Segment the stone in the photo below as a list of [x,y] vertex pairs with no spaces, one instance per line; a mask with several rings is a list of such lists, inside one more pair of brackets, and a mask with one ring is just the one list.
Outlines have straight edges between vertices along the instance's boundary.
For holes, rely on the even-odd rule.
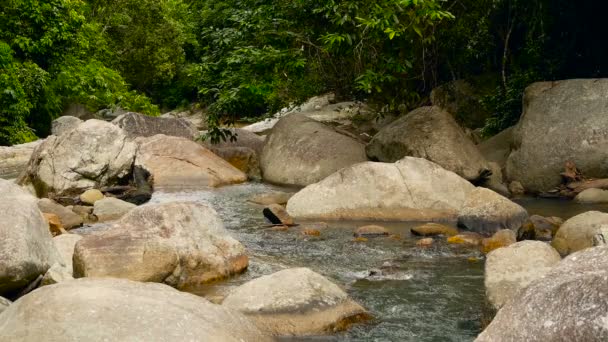
[[518,292],[526,287],[533,281],[542,277],[551,270],[551,268],[560,262],[561,258],[557,251],[548,244],[540,241],[522,241],[503,248],[496,249],[487,255],[484,280],[488,302],[494,310],[498,310],[506,303],[514,298]]
[[479,234],[473,233],[464,232],[450,237],[446,240],[448,244],[468,246],[478,246],[481,244],[482,238]]
[[287,203],[289,199],[294,195],[292,193],[277,191],[276,192],[264,193],[253,196],[247,200],[256,204],[263,205],[278,204],[283,205]]
[[18,186],[10,181],[0,179],[0,223],[0,250],[2,254],[0,261],[0,295],[14,294],[45,273],[58,258],[58,253],[52,241],[52,237],[49,231],[49,227],[37,205],[37,199],[24,191]]
[[73,259],[74,249],[77,242],[82,239],[82,236],[75,234],[63,234],[53,238],[53,241],[60,255],[60,260],[52,265],[50,269],[47,271],[42,280],[42,285],[48,285],[74,279],[73,276]]
[[495,162],[502,168],[504,168],[509,155],[511,151],[511,143],[512,143],[514,127],[513,126],[506,129],[492,137],[482,142],[478,146],[479,150],[484,157],[489,162]]
[[470,181],[480,179],[489,169],[488,163],[473,143],[465,134],[450,114],[437,107],[421,107],[398,119],[381,130],[366,147],[367,154],[370,159],[385,162],[394,162],[406,156],[423,158],[436,163],[447,170],[451,171]]
[[488,177],[481,182],[480,186],[487,188],[496,192],[505,197],[510,197],[511,194],[508,188],[503,181],[503,176],[501,168],[496,162],[488,162],[489,168],[491,173]]
[[115,220],[119,219],[133,209],[137,207],[136,205],[128,202],[123,201],[116,198],[108,197],[101,200],[95,202],[93,212],[99,222]]
[[312,236],[317,237],[321,235],[321,232],[317,229],[309,228],[306,228],[302,229],[301,233],[306,236]]
[[32,142],[18,145],[8,146],[0,146],[0,179],[13,179],[18,178],[21,173],[25,170],[27,166],[34,149],[45,140],[39,140]]
[[0,298],[0,314],[8,308],[12,303],[12,302],[5,298],[1,297]]
[[195,295],[181,292],[161,284],[143,283],[120,279],[78,279],[40,288],[16,301],[0,316],[0,342],[49,341],[64,341],[68,342],[85,341],[97,342],[108,341],[222,341],[230,342],[253,341],[271,341],[253,323],[242,314],[215,304]]
[[530,240],[551,241],[559,228],[564,222],[561,218],[555,217],[543,217],[539,215],[532,215],[522,226],[518,231],[517,236],[518,241],[526,240]]
[[38,201],[37,205],[41,212],[45,213],[54,214],[58,216],[64,228],[68,230],[81,226],[83,224],[83,220],[80,216],[69,209],[48,198],[43,198]]
[[411,231],[412,235],[419,236],[434,236],[441,235],[448,236],[453,236],[458,234],[458,230],[456,228],[437,223],[426,223],[426,224],[412,228]]
[[[505,303],[492,322],[477,338],[475,342],[519,341],[608,341],[608,327],[604,321],[608,310],[608,249],[604,246],[587,249],[573,254],[555,265],[542,277],[537,277],[538,269],[531,272],[536,279],[516,294],[513,299]],[[543,243],[526,241],[525,243]],[[505,271],[502,275],[509,275]]]
[[44,217],[48,225],[49,230],[52,236],[55,236],[63,234],[68,232],[64,229],[64,228],[59,217],[55,214],[45,213],[43,213],[43,217]]
[[595,235],[602,233],[602,229],[608,226],[608,214],[597,211],[589,211],[573,217],[564,222],[557,231],[551,245],[563,256],[594,246],[593,241]]
[[166,118],[178,118],[184,120],[188,122],[199,131],[208,129],[207,118],[207,113],[200,109],[198,104],[193,104],[188,108],[184,110],[180,109],[165,113],[160,116]]
[[130,175],[136,150],[136,145],[128,141],[124,131],[112,124],[98,120],[89,120],[60,136],[50,136],[36,148],[20,181],[22,185],[33,185],[39,197],[46,197],[50,192],[58,196],[67,196],[79,194],[86,190],[115,184],[120,179]]
[[136,165],[147,171],[152,176],[153,186],[156,190],[181,190],[190,188],[211,187],[245,182],[248,178],[244,173],[233,166],[207,149],[194,142],[184,138],[161,135],[157,135],[152,137],[140,139],[136,161]]
[[525,194],[525,190],[520,182],[516,181],[513,181],[509,183],[508,189],[512,196],[522,196]]
[[211,148],[210,150],[233,166],[247,175],[248,179],[253,180],[261,180],[261,173],[259,165],[259,158],[257,153],[252,149],[245,147],[222,147],[220,148]]
[[278,204],[272,204],[266,207],[265,207],[263,211],[263,215],[273,224],[289,225],[293,225],[295,223],[293,219],[287,212],[284,207]]
[[598,203],[608,203],[608,190],[599,189],[595,188],[591,188],[583,191],[577,195],[574,199],[576,202],[593,204]]
[[87,235],[76,244],[74,258],[74,277],[113,277],[145,282],[162,282],[178,288],[203,284],[224,278],[242,272],[248,266],[248,258],[242,245],[229,235],[217,213],[212,208],[193,202],[173,202],[162,204],[150,204],[135,208],[107,229]]
[[330,127],[301,115],[289,115],[279,121],[267,139],[260,160],[263,179],[272,183],[305,186],[319,181],[342,168],[361,162],[367,161],[363,144],[353,138],[340,134]]
[[74,116],[62,116],[52,121],[51,125],[51,129],[52,135],[59,136],[74,129],[78,126],[83,122],[81,119]]
[[117,117],[112,123],[121,128],[126,132],[128,136],[132,138],[139,137],[150,137],[160,134],[185,138],[191,140],[198,136],[198,130],[192,124],[185,120],[174,118],[158,117],[150,116],[132,112],[128,112]]
[[524,93],[523,114],[515,129],[512,150],[506,165],[506,174],[508,179],[520,181],[524,188],[532,193],[548,191],[562,183],[561,173],[567,160],[573,162],[585,176],[596,178],[608,178],[608,165],[605,152],[608,147],[608,117],[605,110],[608,105],[608,79],[573,79],[561,81],[535,83],[527,87]]
[[103,193],[100,190],[96,189],[89,189],[82,193],[79,197],[81,202],[87,205],[94,205],[95,201],[101,200],[105,197]]
[[265,144],[265,139],[258,135],[250,131],[244,129],[238,128],[232,128],[228,130],[234,135],[236,139],[235,141],[228,139],[225,141],[221,141],[215,144],[211,143],[211,141],[205,141],[201,144],[205,147],[213,151],[216,149],[231,148],[248,148],[254,151],[257,155],[261,155]]
[[371,238],[384,236],[388,236],[389,232],[384,227],[376,225],[365,225],[367,226],[362,226],[357,228],[354,233],[355,238],[356,237],[362,237]]
[[511,245],[517,242],[516,233],[512,230],[508,229],[504,229],[496,232],[492,237],[483,239],[481,242],[481,249],[482,253],[487,254],[496,249],[506,247]]
[[433,245],[434,241],[434,239],[432,238],[425,238],[421,239],[416,242],[416,246],[421,247],[429,247]]
[[308,186],[297,193],[288,201],[287,210],[290,215],[297,219],[348,220],[392,220],[415,221],[455,221],[461,208],[470,192],[475,188],[472,184],[454,173],[446,170],[436,164],[421,158],[407,157],[395,163],[385,163],[369,162],[357,164],[340,170],[319,182]]
[[464,204],[459,213],[458,220],[458,224],[475,232],[492,234],[501,229],[510,229],[516,231],[528,218],[528,213],[524,208],[517,204],[489,189],[478,187],[469,194]]
[[314,335],[343,330],[351,324],[363,321],[370,317],[366,310],[360,305],[352,300],[341,288],[324,277],[307,268],[294,268],[284,270],[252,280],[232,290],[224,300],[222,306],[236,310],[246,315],[263,331],[272,335],[289,336]]

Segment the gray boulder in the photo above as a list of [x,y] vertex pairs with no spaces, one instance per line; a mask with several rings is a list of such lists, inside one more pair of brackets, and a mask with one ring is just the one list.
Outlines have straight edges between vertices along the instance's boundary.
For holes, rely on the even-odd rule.
[[51,235],[49,231],[49,227],[37,205],[37,199],[23,190],[12,182],[0,179],[0,223],[0,250],[2,254],[0,261],[0,296],[21,289],[40,276],[44,274],[59,257],[58,252],[53,244]]
[[505,247],[496,249],[488,254],[486,259],[484,277],[484,282],[486,290],[486,295],[489,303],[493,309],[498,310],[506,303],[516,297],[517,293],[533,281],[540,278],[550,271],[553,266],[560,262],[561,258],[557,251],[548,244],[540,241],[522,241]]
[[458,224],[471,230],[480,233],[493,233],[502,229],[508,229],[517,231],[528,218],[528,213],[523,207],[517,204],[489,189],[478,187],[469,193],[465,202],[460,210],[458,218]]
[[74,277],[110,277],[123,278],[145,282],[162,282],[180,288],[192,285],[198,285],[227,277],[242,271],[248,266],[248,258],[242,245],[230,236],[216,212],[209,207],[192,202],[174,202],[163,204],[145,205],[132,210],[108,229],[86,236],[76,244],[74,258]]
[[606,152],[608,145],[608,79],[575,79],[562,81],[534,83],[525,90],[523,114],[514,132],[513,147],[506,166],[507,178],[521,182],[526,190],[535,193],[549,190],[560,184],[562,180],[560,175],[567,161],[572,161],[587,177],[604,178],[608,177],[608,163],[606,163]]
[[254,341],[269,341],[249,319],[239,313],[224,307],[213,304],[202,298],[191,294],[180,292],[165,285],[135,282],[122,279],[78,279],[40,288],[16,301],[0,317],[0,342],[41,341],[63,341],[67,342],[88,341],[94,342],[111,341],[221,341],[231,342]]
[[327,279],[307,268],[295,268],[284,270],[252,280],[233,290],[223,301],[222,306],[239,311],[249,317],[261,330],[273,335],[308,335],[325,333],[343,329],[351,324],[365,320],[370,317],[364,308],[354,301],[339,287]]
[[608,238],[608,214],[597,211],[589,211],[573,217],[564,222],[557,231],[552,242],[553,247],[563,256],[581,250],[594,246],[594,237],[599,234],[605,234]]
[[504,168],[507,160],[511,151],[511,143],[512,145],[514,127],[509,127],[496,135],[480,143],[478,147],[481,153],[487,161],[497,163],[502,168]]
[[505,304],[488,327],[478,337],[475,342],[526,341],[575,341],[596,342],[608,340],[608,325],[605,320],[608,309],[608,249],[604,246],[585,250],[574,254],[563,260],[543,277],[532,282],[522,290],[510,301]]
[[406,156],[423,158],[436,163],[444,168],[457,174],[468,180],[478,180],[489,168],[488,163],[473,143],[459,126],[451,115],[437,107],[421,107],[388,125],[375,135],[366,148],[367,154],[371,159],[386,162],[394,162]]
[[159,134],[163,134],[169,136],[174,136],[186,138],[191,140],[198,136],[198,130],[189,122],[183,119],[162,117],[154,117],[132,112],[128,112],[119,116],[111,122],[127,132],[127,135],[132,138],[137,137],[150,137]]
[[5,179],[14,179],[19,177],[19,176],[26,168],[35,148],[45,140],[38,140],[36,141],[24,144],[9,146],[0,146],[0,178]]
[[50,192],[60,196],[79,194],[88,189],[110,185],[119,179],[128,176],[131,172],[136,150],[136,145],[128,141],[125,132],[116,126],[100,120],[88,120],[74,129],[59,136],[50,136],[40,145],[35,150],[28,164],[26,171],[20,179],[21,184],[35,187],[38,197],[46,197]]
[[289,115],[278,122],[267,139],[260,161],[260,165],[264,180],[274,183],[298,185],[305,186],[319,181],[340,169],[367,160],[363,144],[353,138],[340,134],[330,127],[301,115]]
[[393,164],[372,162],[361,163],[342,169],[319,182],[308,186],[291,197],[287,205],[287,210],[295,219],[396,220],[419,221],[446,220],[455,220],[467,197],[475,188],[470,182],[430,161],[419,158],[407,157]]
[[54,214],[58,216],[64,228],[68,230],[83,225],[83,218],[69,209],[48,198],[43,198],[38,201],[38,207],[41,212],[46,213]]
[[51,128],[52,135],[58,136],[75,128],[80,125],[83,121],[77,117],[71,116],[62,116],[52,121]]

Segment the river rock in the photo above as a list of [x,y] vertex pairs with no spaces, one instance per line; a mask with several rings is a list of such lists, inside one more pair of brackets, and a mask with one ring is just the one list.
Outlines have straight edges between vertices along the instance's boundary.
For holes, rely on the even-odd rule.
[[489,326],[477,337],[476,342],[514,341],[608,341],[608,327],[605,323],[605,318],[608,311],[608,249],[604,246],[587,249],[571,255],[556,265],[543,277],[533,281],[503,306]]
[[509,155],[511,151],[511,144],[513,139],[513,135],[514,127],[509,127],[496,135],[480,143],[478,147],[480,151],[484,157],[488,162],[494,162],[498,164],[501,168],[504,168]]
[[476,247],[481,244],[483,238],[480,234],[472,232],[462,232],[457,235],[447,237],[446,242],[449,244],[467,246],[471,246]]
[[608,178],[608,163],[606,163],[606,151],[608,147],[608,117],[605,112],[608,105],[608,79],[576,79],[563,81],[534,83],[525,89],[523,114],[514,132],[513,149],[506,164],[507,178],[520,181],[525,189],[534,193],[550,190],[562,183],[561,173],[567,161],[572,161],[585,176],[597,178]]
[[144,169],[152,175],[154,189],[164,189],[169,190],[173,189],[196,188],[208,186],[212,187],[243,182],[247,180],[247,176],[224,160],[205,148],[194,142],[184,138],[161,135],[151,137],[138,140],[139,146],[136,161],[136,165]]
[[51,233],[52,237],[63,234],[67,232],[63,226],[59,217],[55,214],[46,213],[42,213],[44,218],[48,225],[49,230]]
[[437,223],[427,223],[420,226],[415,227],[410,230],[413,235],[418,236],[435,236],[440,235],[449,236],[453,236],[458,234],[458,230],[456,228]]
[[137,207],[136,205],[128,202],[123,201],[116,198],[108,197],[95,202],[94,206],[93,213],[97,218],[99,222],[101,222],[119,219],[126,214],[131,210]]
[[250,318],[261,330],[273,335],[311,335],[343,330],[349,325],[367,319],[369,315],[364,308],[355,302],[339,287],[324,277],[307,268],[294,268],[284,270],[249,281],[230,292],[223,302],[223,306],[240,311]]
[[406,156],[423,158],[436,163],[444,168],[457,174],[468,180],[476,180],[489,169],[489,165],[472,141],[468,138],[450,114],[437,107],[422,107],[413,111],[383,128],[371,141],[366,148],[367,154],[371,159],[386,162],[394,162]]
[[496,232],[492,237],[483,239],[481,242],[481,249],[482,253],[487,254],[496,249],[506,247],[511,245],[517,242],[516,234],[513,230],[507,229],[503,229]]
[[365,225],[367,226],[362,226],[357,228],[354,233],[355,238],[356,237],[360,237],[371,238],[383,236],[388,236],[389,234],[388,230],[385,228],[381,226],[377,225]]
[[589,211],[573,217],[564,222],[558,230],[552,242],[553,247],[563,256],[567,255],[574,252],[594,246],[594,236],[608,229],[608,214],[596,211]]
[[455,220],[468,195],[475,188],[472,184],[454,173],[446,170],[436,164],[421,158],[407,157],[395,163],[383,163],[371,162],[361,163],[342,169],[319,182],[308,186],[297,193],[288,201],[287,210],[294,218],[308,219],[339,220],[399,220],[416,221]]
[[550,271],[553,266],[560,262],[561,258],[557,251],[546,243],[538,241],[522,241],[503,248],[496,249],[487,255],[485,267],[485,285],[487,298],[490,305],[497,310],[510,300],[514,298],[520,290],[524,288],[533,281],[540,278]]
[[215,144],[214,144],[209,141],[202,142],[203,146],[211,150],[225,148],[241,147],[248,148],[254,151],[260,156],[262,152],[265,144],[265,139],[262,137],[250,131],[244,129],[238,128],[232,128],[228,130],[235,136],[236,140],[232,140],[228,139],[225,141],[221,141]]
[[515,231],[528,219],[528,213],[524,208],[517,204],[489,189],[478,187],[473,190],[468,196],[463,206],[460,211],[458,219],[458,224],[476,232],[483,233],[493,233],[501,229],[510,229]]
[[308,185],[319,181],[340,169],[361,162],[367,161],[363,144],[352,138],[338,133],[330,127],[301,115],[290,115],[280,120],[268,137],[260,161],[260,165],[264,180],[274,183],[298,185]]
[[100,190],[96,189],[90,189],[82,193],[79,197],[81,202],[87,205],[94,205],[94,203],[98,201],[103,199],[105,197],[103,193]]
[[0,295],[9,294],[26,286],[39,276],[44,274],[58,258],[58,253],[52,241],[49,227],[37,205],[37,199],[24,191],[13,182],[0,179],[0,223],[0,250],[2,254],[0,261]]
[[580,203],[591,203],[589,204],[598,203],[608,203],[608,190],[599,189],[595,188],[591,188],[583,191],[576,196],[574,200]]
[[265,193],[256,195],[251,197],[248,201],[254,203],[262,205],[279,204],[283,205],[287,203],[289,199],[293,196],[293,193],[282,192],[280,191],[274,191],[276,192]]
[[0,146],[0,178],[5,179],[16,179],[26,168],[34,149],[45,140],[38,140],[36,141],[24,144],[9,146]]
[[76,117],[72,116],[62,116],[52,121],[51,125],[51,129],[52,135],[58,136],[70,131],[74,129],[78,126],[84,121]]
[[1,297],[0,298],[0,314],[8,308],[12,303],[12,302],[5,298]]
[[179,109],[169,112],[162,114],[161,117],[166,118],[180,119],[184,120],[188,122],[199,131],[208,129],[207,117],[207,113],[200,109],[198,104],[194,104],[189,107],[191,108],[183,109]]
[[530,240],[551,241],[560,227],[564,222],[560,217],[545,217],[538,215],[532,215],[522,226],[518,231],[517,236],[518,241],[525,240]]
[[74,249],[77,242],[82,239],[82,236],[75,234],[63,234],[53,238],[53,241],[60,255],[61,259],[54,263],[44,276],[42,280],[42,285],[48,285],[74,279],[73,276],[73,259]]
[[136,150],[136,145],[128,141],[124,131],[112,124],[98,120],[88,120],[72,130],[58,137],[50,136],[35,150],[20,183],[24,185],[33,185],[39,197],[44,197],[51,192],[59,196],[79,194],[88,189],[101,187],[112,184],[120,178],[124,178],[130,174]]
[[37,205],[41,212],[54,214],[58,216],[64,228],[68,230],[83,225],[83,218],[69,209],[48,198],[43,198],[38,201]]
[[294,224],[294,220],[287,212],[284,207],[278,204],[271,204],[263,209],[263,215],[273,224],[278,224],[285,225],[289,226]]
[[163,204],[152,204],[135,208],[109,228],[86,236],[76,244],[74,259],[74,277],[114,277],[146,282],[163,282],[179,288],[205,283],[224,278],[243,271],[248,266],[248,258],[242,245],[230,236],[216,212],[210,207],[192,202],[174,202]]
[[504,183],[503,174],[500,165],[495,162],[489,162],[488,165],[491,172],[489,176],[480,183],[480,186],[487,188],[496,192],[503,196],[508,197],[512,196],[508,188]]
[[128,112],[117,117],[112,123],[123,129],[130,138],[139,137],[149,137],[160,134],[185,138],[191,140],[198,136],[198,130],[192,124],[185,120],[177,118],[155,117],[132,112]]
[[220,148],[211,148],[210,150],[218,156],[225,160],[237,169],[245,173],[250,180],[261,180],[261,173],[259,165],[259,154],[252,149],[245,147],[222,147]]
[[239,313],[212,303],[198,296],[181,292],[161,284],[142,283],[121,279],[78,279],[40,288],[16,301],[0,317],[0,342],[39,341],[89,341],[93,342],[112,341],[221,341],[231,342],[252,341],[269,341],[249,319]]

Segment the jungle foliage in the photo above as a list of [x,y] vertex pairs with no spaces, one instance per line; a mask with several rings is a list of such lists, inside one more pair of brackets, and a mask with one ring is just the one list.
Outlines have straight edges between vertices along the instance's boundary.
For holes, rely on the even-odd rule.
[[578,77],[602,77],[608,66],[608,47],[603,43],[602,10],[598,1],[540,0],[296,0],[288,1],[262,0],[2,0],[0,8],[0,145],[25,142],[49,134],[50,123],[69,103],[82,103],[92,111],[115,106],[156,115],[163,109],[170,109],[196,102],[207,108],[212,133],[222,134],[218,127],[244,118],[259,117],[323,92],[332,91],[340,98],[366,99],[381,112],[403,112],[426,103],[430,89],[447,81],[489,73],[497,75],[500,86],[482,102],[493,114],[484,128],[486,134],[493,134],[516,122],[521,112],[521,93],[533,81]]

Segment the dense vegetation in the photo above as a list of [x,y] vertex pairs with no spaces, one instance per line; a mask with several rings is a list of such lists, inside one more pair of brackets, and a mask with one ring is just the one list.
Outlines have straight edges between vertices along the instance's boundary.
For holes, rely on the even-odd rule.
[[493,114],[484,128],[489,135],[516,122],[521,110],[521,92],[532,81],[576,77],[595,77],[604,75],[608,66],[608,47],[603,43],[601,13],[597,1],[541,0],[299,0],[287,1],[265,0],[44,0],[3,0],[0,9],[0,144],[22,143],[49,134],[50,123],[70,103],[82,103],[92,111],[115,106],[155,115],[162,109],[170,109],[196,102],[208,108],[211,127],[237,119],[260,116],[322,92],[333,91],[340,97],[367,99],[381,111],[404,111],[425,103],[432,88],[447,81],[485,74],[495,75],[497,88],[483,102]]

